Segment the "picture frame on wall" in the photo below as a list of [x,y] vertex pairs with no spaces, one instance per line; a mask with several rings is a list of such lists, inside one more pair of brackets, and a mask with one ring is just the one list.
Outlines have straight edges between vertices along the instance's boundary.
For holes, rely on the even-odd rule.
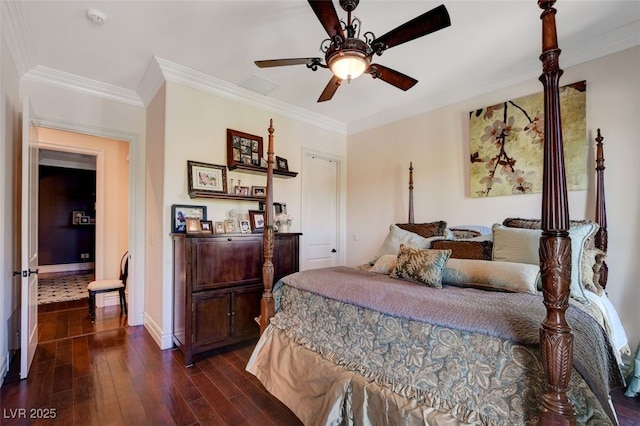
[[261,232],[264,230],[265,222],[265,212],[260,210],[249,210],[249,218],[252,232]]
[[225,233],[224,224],[224,222],[220,221],[216,221],[215,223],[214,230],[216,234],[221,234]]
[[241,233],[252,233],[250,221],[245,219],[241,219],[240,222]]
[[231,129],[227,129],[227,166],[233,166],[239,164],[261,167],[261,160],[263,156],[263,137]]
[[81,218],[86,215],[84,211],[73,211],[72,214],[72,223],[77,225],[81,223]]
[[191,217],[192,218],[186,218],[185,225],[186,223],[186,233],[189,234],[199,233],[201,232],[200,219]]
[[200,223],[201,232],[204,234],[212,234],[213,232],[213,222],[208,220],[201,220]]
[[251,195],[257,197],[265,197],[266,195],[266,187],[262,186],[252,186],[251,189]]
[[[286,214],[287,212],[287,203],[273,202],[274,213],[274,217],[279,214]],[[266,203],[262,201],[259,201],[259,210],[264,210],[266,205]]]
[[225,220],[224,221],[224,229],[225,233],[236,233],[236,221],[233,219],[227,219]]
[[227,193],[227,181],[226,166],[221,165],[204,163],[189,160],[187,161],[188,175],[188,193],[192,198],[200,194]]
[[202,220],[207,220],[207,206],[191,205],[180,205],[174,204],[171,208],[171,227],[172,233],[186,233],[186,218],[196,218]]
[[287,159],[286,159],[282,157],[276,156],[276,160],[275,163],[277,170],[285,171],[289,171],[288,163]]

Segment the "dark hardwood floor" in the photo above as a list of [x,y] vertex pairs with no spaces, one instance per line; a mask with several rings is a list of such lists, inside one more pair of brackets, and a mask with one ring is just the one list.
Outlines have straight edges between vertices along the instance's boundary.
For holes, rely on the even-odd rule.
[[[2,386],[0,424],[5,425],[198,425],[297,425],[301,424],[289,410],[265,390],[256,378],[244,370],[255,343],[234,346],[208,353],[197,361],[193,367],[185,369],[181,352],[176,350],[161,351],[143,326],[129,327],[117,306],[96,309],[96,323],[89,322],[87,300],[53,305],[42,305],[39,314],[39,344],[28,380],[6,383]],[[55,419],[28,419],[31,415],[41,417],[55,412]]]
[[[39,312],[39,343],[29,379],[5,383],[1,389],[0,424],[5,425],[221,425],[300,425],[299,420],[283,405],[266,391],[256,378],[244,370],[255,342],[219,349],[199,358],[193,367],[185,369],[181,352],[176,350],[161,351],[143,326],[128,327],[118,307],[97,308],[95,325],[89,321],[87,300],[40,306]],[[640,398],[625,398],[621,389],[612,393],[621,426],[640,425]],[[55,413],[55,420],[41,418]]]

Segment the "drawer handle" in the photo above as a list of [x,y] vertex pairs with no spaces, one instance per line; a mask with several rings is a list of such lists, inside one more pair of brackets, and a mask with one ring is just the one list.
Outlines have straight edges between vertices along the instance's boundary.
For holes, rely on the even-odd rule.
[[232,241],[232,238],[229,237],[227,240],[228,241]]

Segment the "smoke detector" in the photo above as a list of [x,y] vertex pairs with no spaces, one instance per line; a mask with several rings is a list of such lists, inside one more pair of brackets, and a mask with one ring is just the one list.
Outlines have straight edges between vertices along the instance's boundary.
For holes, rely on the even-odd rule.
[[87,18],[96,24],[100,25],[104,23],[106,21],[107,17],[103,12],[97,9],[88,9],[87,8],[86,13]]

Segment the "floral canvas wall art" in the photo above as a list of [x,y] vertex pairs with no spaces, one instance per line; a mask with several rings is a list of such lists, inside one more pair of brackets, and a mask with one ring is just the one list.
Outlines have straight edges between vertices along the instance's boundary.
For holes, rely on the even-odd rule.
[[[542,192],[544,119],[543,92],[511,100],[470,112],[470,197],[481,197]],[[572,190],[587,189],[586,100],[586,80],[560,87],[560,97],[567,189]]]

